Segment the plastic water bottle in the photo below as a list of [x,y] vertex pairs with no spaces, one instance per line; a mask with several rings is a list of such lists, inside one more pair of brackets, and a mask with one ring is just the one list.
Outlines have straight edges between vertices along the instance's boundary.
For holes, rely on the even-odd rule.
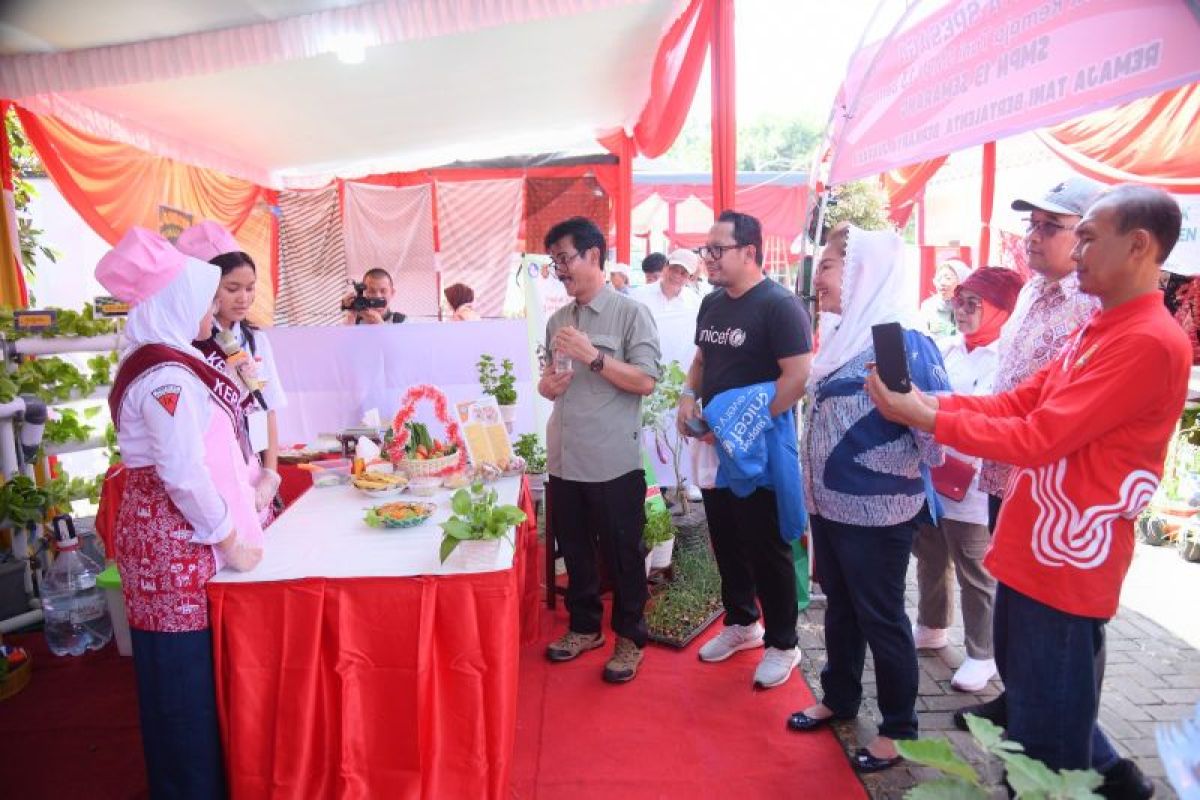
[[90,559],[85,559],[80,552],[80,545],[70,518],[65,515],[55,518],[53,525],[57,540],[58,554],[42,583],[42,605],[45,618],[44,629],[48,647],[55,655],[80,655],[89,649],[96,650],[105,646],[112,637],[112,625],[109,617],[103,592],[96,584],[98,572]]

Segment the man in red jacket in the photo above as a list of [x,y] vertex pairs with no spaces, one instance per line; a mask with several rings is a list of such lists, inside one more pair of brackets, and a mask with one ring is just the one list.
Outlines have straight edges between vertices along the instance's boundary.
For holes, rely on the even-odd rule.
[[1054,361],[1012,391],[998,395],[934,397],[890,392],[874,374],[867,387],[885,417],[933,433],[938,441],[966,453],[1014,465],[991,548],[983,562],[999,581],[994,616],[997,661],[1008,692],[1008,735],[1054,769],[1089,768],[1104,665],[1104,624],[1117,610],[1120,589],[1134,550],[1133,520],[1148,503],[1161,477],[1168,441],[1178,421],[1186,395],[1191,356],[1187,339],[1165,310],[1157,282],[1158,271],[1176,243],[1181,226],[1181,209],[1167,193],[1146,187],[1122,186],[1099,198],[1076,228],[1075,261],[1081,290],[1099,298],[1102,309],[1077,332]]

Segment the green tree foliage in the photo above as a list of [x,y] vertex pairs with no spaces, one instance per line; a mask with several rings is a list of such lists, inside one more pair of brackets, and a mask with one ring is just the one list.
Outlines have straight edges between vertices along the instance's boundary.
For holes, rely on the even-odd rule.
[[[741,123],[738,130],[738,169],[745,171],[774,171],[807,170],[810,166],[822,132],[819,126],[803,118],[772,115]],[[712,166],[710,121],[706,118],[702,120],[689,120],[665,158],[671,163],[687,171],[710,172]]]
[[14,202],[18,224],[18,231],[23,265],[27,280],[32,279],[36,266],[36,257],[39,252],[52,263],[57,262],[60,253],[41,243],[42,230],[34,227],[28,208],[31,199],[36,196],[36,191],[29,178],[46,176],[44,167],[22,129],[14,113],[10,110],[5,119],[5,124],[8,143],[12,157]]

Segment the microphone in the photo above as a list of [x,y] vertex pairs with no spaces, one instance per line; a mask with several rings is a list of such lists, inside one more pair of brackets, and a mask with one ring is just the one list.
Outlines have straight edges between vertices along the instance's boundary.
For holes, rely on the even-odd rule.
[[226,363],[263,410],[267,410],[267,404],[262,395],[261,390],[265,384],[257,376],[254,364],[248,355],[241,347],[232,332],[227,330],[219,330],[214,337],[226,358]]

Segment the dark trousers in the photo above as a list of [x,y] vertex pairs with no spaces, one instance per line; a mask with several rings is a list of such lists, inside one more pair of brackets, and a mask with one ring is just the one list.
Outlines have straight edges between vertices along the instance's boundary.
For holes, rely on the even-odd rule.
[[579,633],[597,633],[601,631],[602,614],[599,559],[603,560],[613,587],[612,628],[620,636],[630,639],[639,647],[643,647],[648,639],[644,611],[648,596],[645,567],[646,548],[643,543],[646,485],[644,471],[637,470],[609,481],[596,483],[565,480],[551,475],[548,481],[554,535],[565,560],[568,576],[566,603],[570,618],[569,629]]
[[767,489],[759,489],[746,498],[740,498],[728,489],[705,489],[702,493],[714,553],[721,578],[722,599],[725,611],[724,625],[748,625],[758,620],[760,604],[765,628],[764,643],[769,647],[789,650],[798,644],[796,628],[798,618],[797,583],[791,545],[783,540],[780,534],[775,492]]
[[216,704],[211,632],[207,630],[175,633],[150,632],[133,629],[131,633],[141,729],[151,800],[203,800],[226,797],[226,789]]
[[[1099,726],[1094,725],[1091,737],[1091,768],[1103,772],[1115,765],[1120,757]],[[989,494],[989,530],[994,533],[1002,504],[1002,498]],[[1104,660],[1103,640],[1101,643],[1101,649],[1097,657],[1097,687],[1102,683]],[[1007,683],[1006,688],[991,704],[1002,703],[1007,707]],[[1019,651],[1026,649],[1019,635],[1013,644]],[[998,668],[1003,679],[1005,668],[1001,658],[997,656]],[[994,619],[998,617],[994,613]]]
[[994,626],[997,665],[1006,687],[1007,737],[1024,745],[1026,754],[1054,769],[1085,769],[1092,767],[1102,771],[1113,765],[1118,756],[1096,723],[1104,668],[1104,620],[1073,615],[1054,609],[999,583],[996,596]]
[[916,651],[905,606],[906,571],[917,527],[916,520],[886,527],[860,527],[811,516],[817,576],[826,594],[825,633],[827,662],[821,673],[823,703],[839,717],[857,716],[862,698],[862,678],[866,648],[869,644],[874,660],[879,708],[882,718],[878,734],[895,739],[916,739],[918,727],[915,705],[919,683]]

